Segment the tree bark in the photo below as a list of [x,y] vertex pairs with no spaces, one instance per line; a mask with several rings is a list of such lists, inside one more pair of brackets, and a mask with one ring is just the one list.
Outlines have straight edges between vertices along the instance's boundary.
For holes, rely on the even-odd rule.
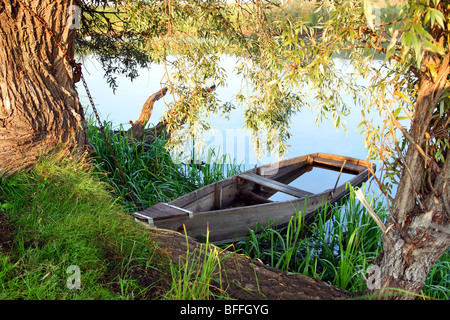
[[[56,147],[65,144],[68,149],[82,150],[87,143],[83,125],[85,120],[83,110],[74,84],[72,67],[61,49],[55,42],[55,37],[66,50],[68,54],[73,60],[76,29],[70,28],[68,8],[72,5],[80,5],[79,0],[19,0],[1,0],[0,5],[0,175],[9,174],[34,165],[40,156],[48,153]],[[46,27],[40,20],[45,21]]]
[[166,87],[153,94],[147,99],[142,108],[141,113],[139,117],[136,122],[132,123],[132,127],[127,131],[132,133],[133,138],[137,140],[141,140],[144,134],[144,130],[147,123],[151,116],[154,104],[157,101],[165,95],[167,91]]
[[[425,151],[431,139],[426,137],[434,132],[443,132],[444,138],[449,139],[448,121],[443,121],[442,127],[433,129],[433,124],[438,123],[434,114],[440,98],[444,92],[450,69],[450,53],[442,59],[439,65],[437,80],[433,81],[427,74],[422,74],[414,118],[411,125],[410,140],[404,160],[400,183],[386,223],[387,230],[383,238],[383,251],[378,260],[377,268],[372,276],[376,283],[373,287],[368,289],[368,293],[374,293],[383,299],[414,299],[416,294],[420,292],[433,265],[450,246],[450,213],[449,209],[450,199],[450,151],[444,152],[445,161],[437,162]],[[436,61],[425,60],[425,65]],[[391,288],[401,289],[403,291],[396,290]]]

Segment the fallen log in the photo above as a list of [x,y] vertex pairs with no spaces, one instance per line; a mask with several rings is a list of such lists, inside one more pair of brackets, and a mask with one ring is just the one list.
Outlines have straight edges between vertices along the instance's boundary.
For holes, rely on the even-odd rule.
[[149,119],[150,119],[155,102],[164,97],[167,92],[167,87],[165,87],[153,94],[147,99],[142,108],[139,118],[134,122],[132,122],[132,127],[128,131],[129,134],[130,132],[135,140],[141,140],[144,134],[145,127]]
[[[168,122],[164,119],[160,120],[157,125],[150,128],[144,129],[150,119],[155,102],[162,98],[168,91],[167,87],[166,87],[151,95],[145,102],[140,115],[137,121],[132,123],[132,127],[128,131],[136,141],[141,141],[145,135],[145,144],[149,144],[153,142],[156,137],[162,134],[163,131],[170,135],[168,128]],[[165,118],[174,118],[178,117],[176,108],[177,104],[176,102],[168,114],[170,116]],[[217,86],[214,85],[208,88],[203,89],[204,93],[210,93],[214,91]],[[180,126],[185,122],[186,116],[185,114],[179,124]]]

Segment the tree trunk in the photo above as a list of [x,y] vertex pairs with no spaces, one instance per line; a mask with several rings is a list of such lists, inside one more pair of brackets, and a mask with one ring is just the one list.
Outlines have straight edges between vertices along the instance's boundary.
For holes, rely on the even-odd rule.
[[59,145],[64,144],[70,149],[82,150],[87,141],[83,126],[85,118],[74,83],[72,67],[55,39],[59,41],[69,57],[73,58],[76,29],[71,28],[68,10],[70,5],[79,5],[79,0],[1,0],[0,6],[0,175],[9,174],[34,165],[40,156],[46,154]]
[[[352,298],[351,294],[337,287],[328,284],[322,281],[299,274],[290,273],[268,266],[257,260],[253,260],[246,256],[215,247],[218,252],[217,258],[221,261],[219,269],[221,276],[211,280],[214,282],[220,279],[221,283],[213,283],[212,291],[217,290],[219,294],[226,294],[230,299],[247,300],[342,300]],[[191,238],[186,238],[183,234],[167,230],[151,229],[151,236],[158,246],[166,251],[174,264],[179,267],[180,262],[185,263],[187,250],[191,253],[205,252],[204,245]],[[203,257],[199,259],[199,261],[203,261]],[[222,288],[225,292],[218,289]],[[191,260],[190,263],[196,263]]]
[[[432,63],[440,67],[435,82],[427,74],[423,74],[420,84],[416,108],[409,138],[409,146],[403,161],[403,170],[397,192],[390,211],[390,215],[386,223],[387,230],[383,238],[383,251],[371,279],[376,281],[370,286],[368,293],[380,294],[379,298],[396,299],[414,299],[424,285],[427,276],[434,263],[448,250],[450,243],[449,205],[450,201],[450,154],[449,150],[443,150],[445,161],[437,162],[426,152],[428,144],[437,139],[436,133],[441,131],[442,138],[449,139],[448,120],[439,119],[440,115],[434,111],[444,91],[450,68],[449,63],[450,55],[448,55],[438,64],[430,60],[425,60],[424,66]],[[442,123],[441,127],[435,127],[437,123]],[[391,290],[395,288],[402,290]]]

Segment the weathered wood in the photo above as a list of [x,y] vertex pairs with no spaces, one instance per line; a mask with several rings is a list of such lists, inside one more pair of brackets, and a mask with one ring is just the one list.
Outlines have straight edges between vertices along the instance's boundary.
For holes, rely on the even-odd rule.
[[244,174],[239,174],[239,178],[247,180],[266,187],[300,198],[307,196],[313,195],[313,193],[293,187],[289,185],[284,184],[277,181],[273,180],[251,173],[246,173]]
[[370,162],[365,161],[353,158],[335,155],[319,153],[313,156],[313,166],[330,170],[341,171],[341,168],[344,161],[346,162],[343,168],[342,172],[352,174],[359,174],[367,168],[371,166]]
[[269,203],[274,202],[264,197],[247,190],[243,189],[244,190],[240,190],[240,197],[248,201],[257,203],[258,204],[265,203]]
[[220,184],[216,184],[215,186],[215,190],[214,207],[217,211],[218,210],[222,209],[222,188]]
[[147,123],[151,116],[154,105],[154,103],[163,97],[167,92],[167,87],[165,87],[153,94],[147,99],[142,108],[139,118],[133,123],[132,122],[132,127],[127,131],[132,134],[133,138],[137,140],[142,140],[144,133],[144,129]]
[[[231,242],[241,238],[249,233],[249,229],[253,229],[258,225],[267,226],[270,220],[277,227],[283,227],[288,223],[291,217],[299,213],[303,214],[307,223],[311,221],[318,210],[325,204],[333,204],[339,201],[348,194],[347,183],[355,187],[361,186],[363,182],[368,180],[375,168],[370,162],[359,162],[355,159],[345,157],[339,158],[333,155],[323,154],[314,154],[306,156],[297,157],[298,165],[293,161],[281,161],[278,171],[271,171],[272,175],[263,177],[257,174],[260,168],[255,168],[221,181],[201,188],[172,201],[168,204],[192,211],[191,217],[180,214],[173,218],[159,219],[154,221],[154,225],[159,228],[181,231],[185,230],[189,236],[195,237],[206,234],[209,230],[209,238],[211,242]],[[292,181],[305,172],[310,170],[312,165],[319,167],[326,165],[328,169],[339,171],[345,171],[345,167],[356,176],[350,180],[318,194],[314,194],[285,184],[279,181]],[[278,191],[283,192],[297,197],[297,199],[277,202],[268,200],[268,198]],[[256,186],[263,186],[264,190],[257,190]],[[276,190],[273,192],[266,191],[272,189]],[[277,166],[271,166],[272,170]]]
[[313,164],[313,161],[310,155],[304,155],[271,163],[269,164],[263,165],[257,168],[257,173],[262,176],[270,176],[272,177],[280,174],[281,169],[291,166],[303,167],[309,165]]
[[[307,199],[303,198],[298,200],[260,204],[244,207],[232,208],[216,211],[203,212],[194,214],[193,218],[181,221],[165,220],[156,225],[160,228],[175,230],[181,230],[184,224],[188,235],[194,236],[204,235],[209,230],[209,240],[214,243],[229,242],[242,239],[243,236],[247,235],[250,229],[254,229],[257,224],[267,225],[269,221],[273,222],[275,226],[281,227],[286,225],[291,217],[300,212],[304,215],[306,221],[311,221],[316,211],[326,203],[332,204],[342,199],[346,194],[345,190],[346,186],[342,185],[336,189],[334,193],[330,190],[324,192],[313,196]],[[360,186],[365,179],[363,173],[349,182],[354,186]]]
[[189,217],[189,211],[185,209],[178,208],[172,205],[169,205],[165,203],[157,203],[151,207],[139,212],[139,214],[149,217],[156,221],[178,217]]

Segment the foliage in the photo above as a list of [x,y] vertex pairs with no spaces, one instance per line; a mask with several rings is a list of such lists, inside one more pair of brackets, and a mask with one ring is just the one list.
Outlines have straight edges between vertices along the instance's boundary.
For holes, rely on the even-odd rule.
[[[120,12],[116,15],[122,18],[121,31],[133,32],[124,42],[149,55],[147,60],[164,64],[167,71],[162,83],[176,99],[165,118],[172,133],[184,123],[194,137],[210,126],[203,120],[210,112],[227,114],[234,105],[220,102],[215,94],[204,95],[205,86],[226,85],[226,76],[217,64],[223,54],[235,54],[239,59],[236,69],[245,80],[240,92],[236,93],[236,104],[245,109],[244,126],[253,134],[259,154],[266,150],[284,156],[288,145],[291,115],[306,108],[316,109],[319,123],[324,117],[331,117],[336,128],[345,127],[344,117],[351,112],[349,105],[342,98],[345,93],[361,108],[362,121],[359,127],[365,136],[370,158],[382,160],[380,187],[392,202],[389,224],[393,226],[390,233],[385,234],[391,245],[415,233],[420,214],[427,212],[440,224],[435,228],[432,223],[422,226],[435,236],[429,238],[432,249],[428,254],[444,252],[448,247],[448,240],[442,250],[432,244],[448,239],[449,205],[448,173],[449,169],[450,123],[449,92],[450,56],[448,31],[450,27],[450,2],[446,0],[396,1],[377,2],[366,0],[317,1],[315,13],[321,14],[313,26],[310,19],[302,20],[285,10],[296,10],[277,1],[237,1],[231,4],[226,1],[115,1]],[[396,258],[395,247],[387,249],[380,263]],[[373,111],[385,117],[381,124],[374,124],[371,118]],[[389,268],[383,268],[384,285],[389,284],[392,279]],[[368,87],[360,87],[357,81],[362,78],[371,80]],[[179,141],[170,137],[166,146],[170,147]],[[345,59],[347,70],[338,67],[342,62],[341,58]],[[394,187],[398,183],[399,191],[394,196]],[[111,32],[109,26],[101,32]],[[354,232],[352,242],[358,237]],[[383,267],[395,265],[387,263]]]
[[[177,117],[168,117],[170,129],[178,128],[185,120],[193,135],[210,128],[204,119],[210,112],[227,114],[235,106],[229,102],[222,103],[214,93],[205,97],[202,88],[213,85],[226,85],[226,75],[218,64],[221,54],[235,54],[241,60],[235,69],[244,76],[245,82],[240,92],[236,93],[236,103],[245,109],[245,126],[252,132],[259,152],[274,150],[282,157],[287,149],[291,115],[306,108],[316,109],[319,123],[324,117],[331,117],[336,127],[345,127],[344,119],[351,109],[341,97],[348,94],[360,105],[363,119],[360,127],[366,138],[366,145],[372,159],[382,159],[387,173],[382,189],[389,191],[399,178],[402,165],[401,159],[410,139],[406,133],[409,124],[413,118],[418,95],[420,74],[429,73],[435,80],[438,60],[434,63],[428,61],[430,56],[443,57],[448,50],[447,37],[439,36],[447,26],[448,1],[348,1],[288,1],[284,4],[276,1],[250,1],[230,3],[226,1],[130,1],[109,1],[116,6],[106,6],[106,1],[92,1],[103,6],[103,11],[92,5],[84,5],[84,24],[80,34],[79,49],[89,47],[106,51],[99,52],[108,77],[115,71],[122,73],[113,66],[120,60],[124,69],[134,76],[134,68],[145,61],[165,64],[167,72],[162,82],[176,98]],[[429,139],[426,147],[430,158],[443,163],[449,148],[448,126],[449,112],[449,96],[447,90],[439,98],[434,115],[436,120],[427,132]],[[101,42],[104,35],[121,38],[120,44],[134,49],[116,48],[116,41],[109,43]],[[374,124],[370,116],[373,111],[386,115],[383,124]],[[337,55],[348,60],[348,70],[339,72]],[[370,78],[372,84],[365,89],[358,85],[358,77]],[[169,139],[170,146],[179,141]],[[110,18],[113,11],[116,18]],[[301,16],[307,11],[308,17]]]
[[104,136],[96,126],[91,118],[87,127],[87,133],[94,149],[92,156],[98,172],[102,174],[103,180],[113,187],[115,193],[123,202],[130,212],[137,209],[130,195],[130,191],[140,205],[146,208],[158,202],[168,202],[182,195],[195,190],[203,186],[241,172],[243,168],[234,161],[227,161],[227,155],[216,154],[213,150],[199,154],[192,153],[190,159],[195,159],[190,163],[179,163],[176,157],[164,149],[167,140],[163,135],[157,138],[150,144],[145,142],[145,135],[140,142],[134,140],[121,126],[115,134],[111,122],[104,122],[104,129],[120,168],[127,182],[123,181]]

